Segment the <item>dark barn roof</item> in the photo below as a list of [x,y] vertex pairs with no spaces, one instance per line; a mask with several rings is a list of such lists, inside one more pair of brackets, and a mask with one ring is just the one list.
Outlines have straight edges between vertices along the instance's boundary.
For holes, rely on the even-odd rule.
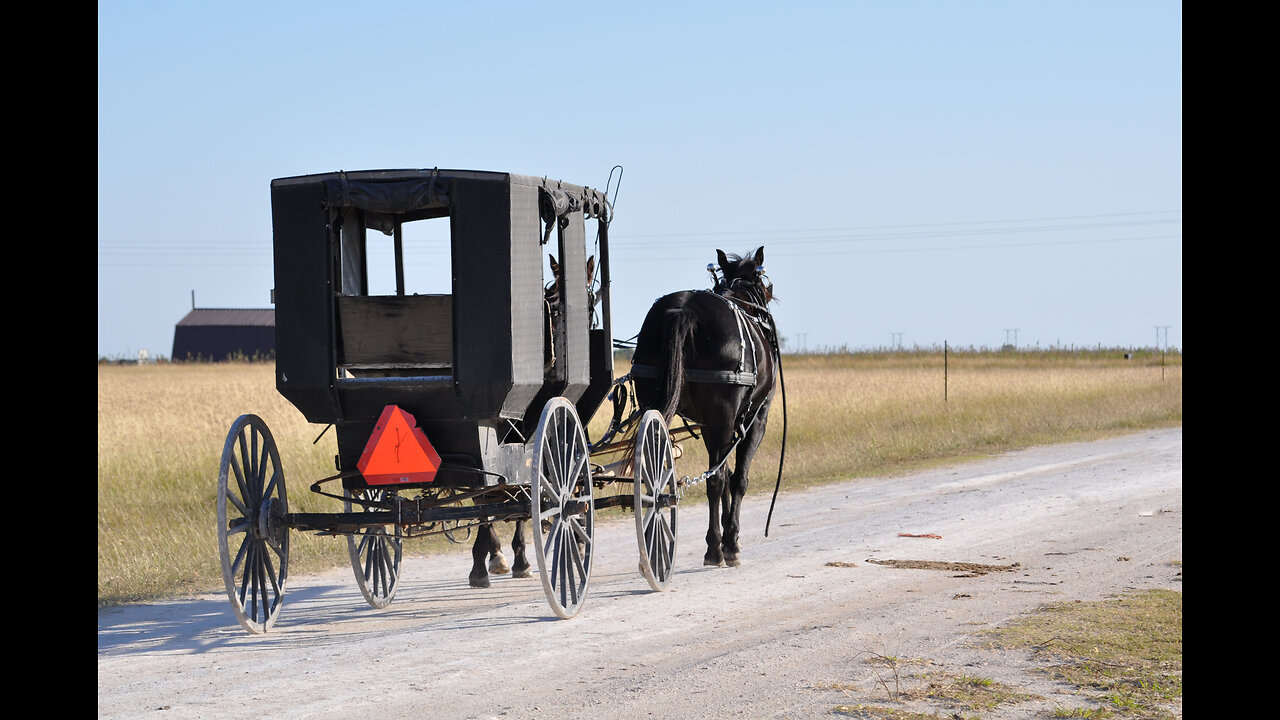
[[275,356],[275,311],[271,309],[194,309],[176,324],[172,360],[206,360],[221,361],[236,357],[264,359]]

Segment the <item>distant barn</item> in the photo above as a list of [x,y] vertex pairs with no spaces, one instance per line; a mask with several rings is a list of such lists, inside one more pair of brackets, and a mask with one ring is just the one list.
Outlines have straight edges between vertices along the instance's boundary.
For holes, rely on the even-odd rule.
[[275,318],[273,309],[193,309],[176,325],[172,357],[174,361],[191,360],[222,361],[233,359],[269,359],[275,357]]

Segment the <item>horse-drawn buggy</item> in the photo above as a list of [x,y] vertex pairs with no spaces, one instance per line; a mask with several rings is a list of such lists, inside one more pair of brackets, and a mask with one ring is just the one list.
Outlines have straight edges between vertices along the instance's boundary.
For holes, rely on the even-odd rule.
[[[595,513],[605,506],[625,506],[635,510],[641,571],[653,590],[664,589],[671,577],[679,496],[667,423],[657,410],[634,415],[636,429],[625,459],[610,470],[593,463],[584,428],[614,385],[610,316],[608,231],[611,207],[604,193],[585,187],[506,173],[442,170],[392,170],[319,174],[272,181],[278,391],[311,422],[336,428],[336,474],[312,482],[311,491],[343,500],[343,513],[300,513],[291,511],[277,446],[262,419],[246,414],[233,423],[222,454],[218,490],[218,541],[226,590],[239,623],[250,632],[265,632],[277,621],[288,579],[290,531],[346,536],[358,585],[371,606],[385,607],[397,593],[404,540],[433,534],[476,535],[471,585],[488,584],[486,561],[500,558],[493,522],[516,521],[513,573],[528,574],[523,524],[532,527],[533,551],[547,600],[556,616],[573,617],[584,603],[595,553]],[[413,294],[405,291],[405,227],[415,223],[443,223],[447,218],[450,292]],[[383,240],[370,231],[390,236],[396,292],[371,293],[370,263]],[[593,226],[598,293],[588,278],[588,223]],[[553,278],[544,283],[543,257],[552,252],[560,259]]]
[[[343,501],[343,513],[291,513],[277,446],[266,424],[255,415],[242,415],[231,427],[222,454],[218,486],[218,543],[226,590],[239,623],[252,633],[266,632],[277,620],[288,578],[290,531],[345,536],[358,585],[370,606],[385,607],[397,593],[404,540],[434,534],[475,539],[470,585],[486,587],[490,571],[530,577],[524,532],[530,525],[535,559],[549,606],[561,618],[573,617],[584,603],[595,553],[596,510],[620,506],[634,511],[641,572],[653,590],[664,590],[671,578],[676,547],[678,506],[684,486],[707,481],[710,516],[705,564],[739,565],[739,512],[752,456],[761,442],[780,364],[762,248],[745,256],[718,255],[713,290],[670,293],[654,302],[637,336],[632,372],[615,382],[610,307],[609,226],[612,210],[606,194],[590,188],[505,173],[432,169],[343,172],[285,178],[272,181],[278,391],[311,422],[336,428],[335,474],[311,482],[311,492]],[[407,292],[406,225],[446,223],[449,292]],[[677,412],[700,427],[710,466],[700,477],[676,480],[670,424]],[[614,399],[611,426],[595,444],[589,444],[584,428],[608,396]],[[513,563],[507,567],[493,523],[514,520]],[[393,266],[394,283],[377,286],[370,277],[378,257]],[[553,250],[550,279],[544,282],[542,258]],[[588,257],[587,221],[594,223],[594,252]]]

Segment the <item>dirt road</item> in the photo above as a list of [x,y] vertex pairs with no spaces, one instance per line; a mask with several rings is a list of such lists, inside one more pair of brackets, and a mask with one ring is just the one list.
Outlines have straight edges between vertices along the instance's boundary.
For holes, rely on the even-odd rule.
[[[1025,654],[974,648],[974,634],[1054,600],[1096,599],[1131,588],[1182,587],[1182,428],[1094,442],[1044,447],[910,475],[862,480],[788,494],[779,501],[770,538],[762,537],[768,498],[748,498],[743,514],[743,567],[703,568],[706,507],[685,508],[680,516],[678,571],[668,592],[652,594],[637,571],[634,528],[629,517],[598,527],[598,554],[587,604],[577,619],[554,620],[537,580],[497,579],[487,591],[467,588],[468,555],[407,560],[398,597],[384,612],[367,608],[348,571],[292,578],[281,619],[272,635],[248,636],[236,623],[222,595],[98,612],[98,718],[223,718],[238,714],[266,718],[346,718],[369,712],[380,718],[629,718],[822,717],[838,705],[883,702],[887,693],[867,659],[871,653],[918,659],[927,672],[982,675],[1043,695],[1042,706],[1079,703],[1029,669]],[[963,577],[952,571],[881,565],[867,560],[1019,564],[1015,570]],[[1037,709],[1034,703],[982,715],[1024,717]],[[899,533],[940,535],[941,539],[899,537]]]

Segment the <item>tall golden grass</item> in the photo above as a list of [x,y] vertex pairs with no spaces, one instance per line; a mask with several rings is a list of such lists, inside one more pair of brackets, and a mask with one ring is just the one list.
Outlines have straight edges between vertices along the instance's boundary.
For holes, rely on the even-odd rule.
[[[1039,443],[1090,438],[1142,428],[1176,425],[1182,422],[1182,364],[1177,355],[1162,369],[1158,356],[1125,360],[1114,354],[1030,353],[963,353],[950,355],[945,402],[942,353],[799,356],[784,358],[789,421],[785,487],[860,476]],[[323,427],[311,425],[274,390],[274,365],[266,363],[98,366],[98,601],[103,605],[221,587],[214,522],[218,463],[228,428],[240,413],[256,413],[268,423],[280,449],[292,511],[334,512],[341,503],[309,493],[310,482],[333,473],[334,433],[312,443]],[[347,563],[344,540],[292,533],[291,574]],[[753,490],[770,490],[777,467],[783,422],[779,398],[769,419],[769,432],[752,468]],[[705,469],[706,455],[697,441],[685,442],[679,472],[695,476]],[[597,438],[606,421],[604,408],[591,423]]]
[[[337,511],[341,503],[313,497],[306,487],[314,480],[332,474],[335,443],[331,432],[317,445],[312,444],[322,427],[309,425],[296,409],[276,393],[272,363],[188,364],[98,367],[98,602],[118,602],[218,587],[221,582],[215,528],[217,477],[223,443],[232,422],[242,413],[256,413],[266,421],[278,445],[288,481],[290,508],[296,511]],[[335,565],[346,557],[345,542],[293,533],[290,572]]]

